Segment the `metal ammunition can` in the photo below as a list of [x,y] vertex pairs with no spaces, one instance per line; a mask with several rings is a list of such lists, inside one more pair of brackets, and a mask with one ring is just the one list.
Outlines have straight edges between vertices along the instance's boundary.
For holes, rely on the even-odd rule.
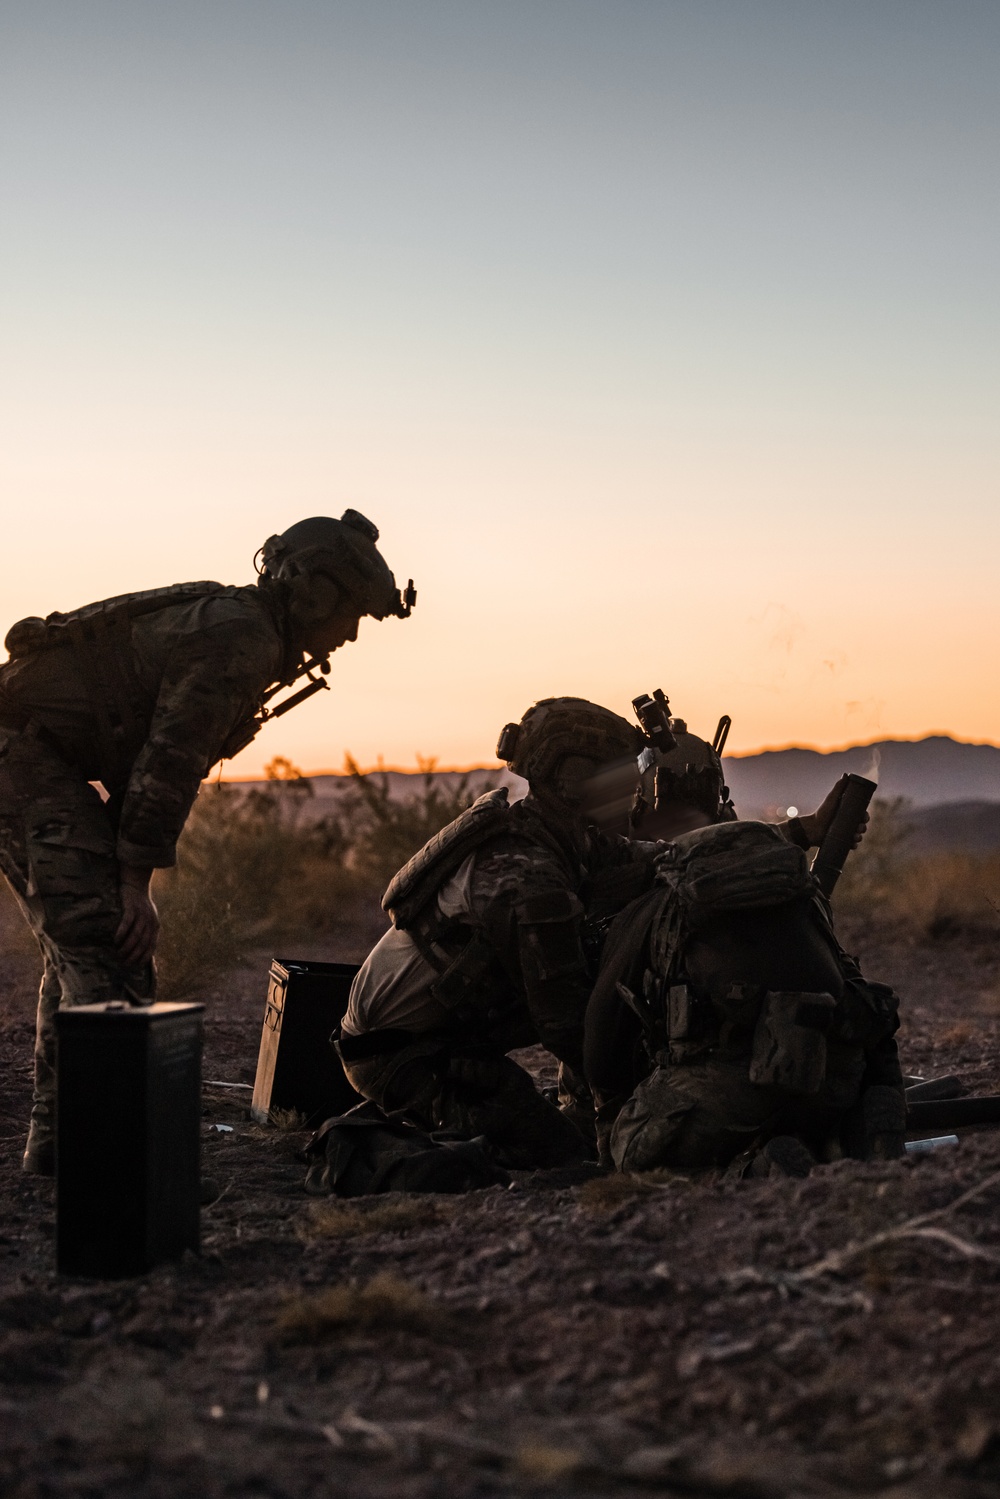
[[64,1273],[104,1277],[136,1275],[199,1246],[202,1005],[158,1003],[146,1006],[111,1003],[61,1009],[57,1015],[58,1054],[56,1228],[58,1269]]
[[346,1013],[351,987],[360,965],[276,958],[271,965],[250,1117],[261,1123],[267,1123],[272,1110],[296,1111],[313,1125],[351,1108],[361,1100],[348,1081],[340,1061],[331,1044],[331,1038]]

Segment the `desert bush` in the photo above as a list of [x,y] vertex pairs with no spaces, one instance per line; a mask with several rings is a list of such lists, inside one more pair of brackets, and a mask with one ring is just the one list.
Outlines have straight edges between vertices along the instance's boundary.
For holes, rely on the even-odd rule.
[[875,911],[887,909],[894,899],[901,869],[906,862],[907,846],[912,836],[912,830],[907,817],[909,805],[905,798],[875,799],[872,805],[869,827],[861,846],[849,856],[834,895],[834,905],[838,913],[853,918],[865,917]]
[[422,761],[423,782],[413,798],[394,800],[384,773],[363,774],[350,758],[335,812],[316,816],[312,783],[285,758],[270,762],[264,785],[250,788],[219,782],[201,790],[179,843],[176,867],[157,874],[154,891],[163,925],[158,957],[161,996],[178,999],[203,990],[207,982],[232,968],[259,945],[299,940],[356,925],[375,937],[386,925],[378,904],[388,879],[424,842],[468,805],[473,796],[467,775],[449,787],[436,780],[434,761]]
[[390,1272],[383,1272],[362,1286],[343,1285],[331,1287],[315,1295],[299,1294],[288,1298],[275,1318],[274,1333],[276,1341],[290,1343],[317,1343],[336,1335],[353,1332],[402,1331],[439,1335],[451,1328],[453,1320],[441,1306],[418,1289]]
[[417,758],[422,780],[416,795],[405,800],[392,798],[388,776],[377,772],[364,775],[349,755],[345,762],[350,781],[341,798],[341,809],[319,825],[332,847],[344,849],[355,881],[362,887],[382,892],[394,873],[438,831],[456,818],[474,799],[467,774],[450,786],[436,778],[436,760]]
[[349,1201],[337,1200],[314,1206],[310,1215],[300,1229],[300,1236],[306,1241],[317,1238],[330,1239],[347,1239],[369,1234],[389,1232],[402,1233],[410,1229],[439,1225],[447,1220],[448,1212],[433,1196],[422,1196],[415,1199],[384,1201]]
[[871,826],[861,847],[850,858],[832,899],[837,915],[865,928],[921,940],[945,940],[951,937],[1000,935],[1000,856],[982,856],[960,853],[913,854],[909,848],[911,833],[907,820],[907,803],[902,799],[874,802]]

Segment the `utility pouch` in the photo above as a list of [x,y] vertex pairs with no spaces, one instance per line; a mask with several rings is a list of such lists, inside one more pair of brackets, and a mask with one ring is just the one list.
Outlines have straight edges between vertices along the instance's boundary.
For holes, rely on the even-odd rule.
[[692,1007],[690,991],[686,984],[670,986],[667,997],[667,1011],[668,1035],[671,1042],[690,1040],[692,1033]]
[[838,1006],[838,1011],[833,1030],[838,1039],[850,1044],[871,1047],[881,1040],[892,1036],[898,1028],[898,997],[889,986],[857,977],[848,980]]
[[688,1064],[703,1057],[717,1042],[715,1018],[710,1002],[700,996],[686,983],[670,985],[664,997],[663,1007],[666,1024],[669,1061],[675,1065]]
[[749,1077],[753,1084],[779,1087],[798,1094],[812,1095],[818,1092],[824,1082],[827,1058],[825,1033],[834,1017],[836,1002],[830,994],[795,991],[768,991],[765,996],[754,1032]]

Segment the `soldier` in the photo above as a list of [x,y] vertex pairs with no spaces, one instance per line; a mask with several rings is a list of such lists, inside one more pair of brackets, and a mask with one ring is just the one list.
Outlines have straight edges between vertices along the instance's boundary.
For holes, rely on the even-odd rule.
[[[635,783],[635,758],[642,745],[640,730],[608,710],[578,698],[545,699],[504,730],[496,754],[530,785],[526,798],[508,807],[506,788],[488,793],[421,850],[392,880],[383,902],[394,923],[370,954],[354,983],[337,1048],[354,1088],[390,1113],[400,1111],[424,1128],[485,1135],[514,1168],[553,1166],[585,1158],[588,1146],[568,1116],[542,1097],[527,1073],[506,1055],[510,1050],[540,1042],[560,1061],[562,1092],[568,1103],[581,1062],[583,1016],[593,977],[583,942],[584,908],[619,909],[652,880],[652,847],[600,833],[592,818],[624,821]],[[629,768],[624,805],[607,805],[607,783],[597,772],[617,761]]]
[[[245,748],[266,720],[325,685],[329,653],[356,638],[361,615],[406,617],[415,599],[411,583],[403,596],[376,545],[378,528],[350,509],[338,520],[322,517],[302,521],[263,544],[257,587],[196,583],[118,597],[66,614],[22,620],[7,633],[10,661],[0,668],[0,864],[39,942],[44,960],[37,1019],[34,1104],[23,1168],[43,1175],[54,1172],[54,1016],[58,1007],[111,1000],[152,1001],[158,920],[149,892],[152,871],[175,863],[175,845],[202,780],[215,762]],[[265,706],[274,693],[307,672],[310,683],[273,711]]]
[[585,1019],[585,1072],[595,1094],[602,1159],[624,1170],[723,1167],[735,1161],[757,1173],[806,1174],[815,1160],[843,1154],[889,1156],[901,1152],[905,1110],[894,1036],[898,1001],[889,987],[868,982],[836,940],[829,905],[810,876],[804,850],[820,842],[836,810],[841,782],[816,813],[776,827],[735,821],[724,789],[721,762],[714,749],[673,719],[677,749],[660,757],[655,773],[655,831],[673,842],[657,862],[657,885],[623,912],[609,932],[603,964]]

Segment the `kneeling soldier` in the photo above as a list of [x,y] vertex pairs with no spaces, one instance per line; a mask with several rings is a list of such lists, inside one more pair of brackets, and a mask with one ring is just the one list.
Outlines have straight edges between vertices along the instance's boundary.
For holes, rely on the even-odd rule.
[[[47,1175],[54,1171],[55,1013],[58,1007],[116,1000],[140,1003],[152,1000],[158,919],[148,891],[152,870],[174,864],[176,842],[201,782],[214,763],[245,748],[265,721],[322,686],[329,653],[356,638],[360,616],[407,616],[415,598],[411,584],[402,596],[376,545],[378,530],[369,520],[349,509],[340,520],[322,517],[301,522],[263,544],[258,586],[232,587],[206,581],[116,597],[67,614],[21,620],[6,635],[10,661],[0,668],[0,865],[39,941],[44,961],[36,1033],[34,1102],[24,1168]],[[264,706],[274,693],[306,673],[311,683],[273,710]],[[104,801],[91,783],[100,782],[108,795]]]
[[502,734],[497,753],[530,785],[526,799],[508,806],[506,788],[488,793],[427,844],[394,878],[382,902],[394,924],[375,947],[356,978],[337,1047],[348,1076],[358,1091],[390,1113],[399,1111],[424,1128],[485,1135],[512,1168],[549,1167],[586,1158],[587,1144],[566,1113],[548,1102],[506,1052],[540,1042],[560,1061],[564,1093],[581,1063],[583,1017],[593,978],[584,946],[583,912],[594,900],[617,910],[651,881],[653,847],[602,834],[590,819],[588,796],[607,783],[597,773],[614,761],[625,764],[626,809],[635,783],[635,758],[643,743],[641,732],[616,714],[582,699],[564,698],[540,701]]
[[661,757],[656,771],[655,832],[672,840],[657,862],[657,885],[622,912],[611,929],[586,1019],[585,1072],[596,1097],[602,1159],[623,1170],[723,1168],[740,1157],[757,1173],[806,1174],[815,1158],[900,1154],[906,1118],[896,1048],[897,998],[888,986],[867,982],[835,937],[829,905],[810,874],[805,849],[820,842],[837,808],[839,784],[816,814],[779,826],[731,820],[718,755],[674,720],[677,749]]

